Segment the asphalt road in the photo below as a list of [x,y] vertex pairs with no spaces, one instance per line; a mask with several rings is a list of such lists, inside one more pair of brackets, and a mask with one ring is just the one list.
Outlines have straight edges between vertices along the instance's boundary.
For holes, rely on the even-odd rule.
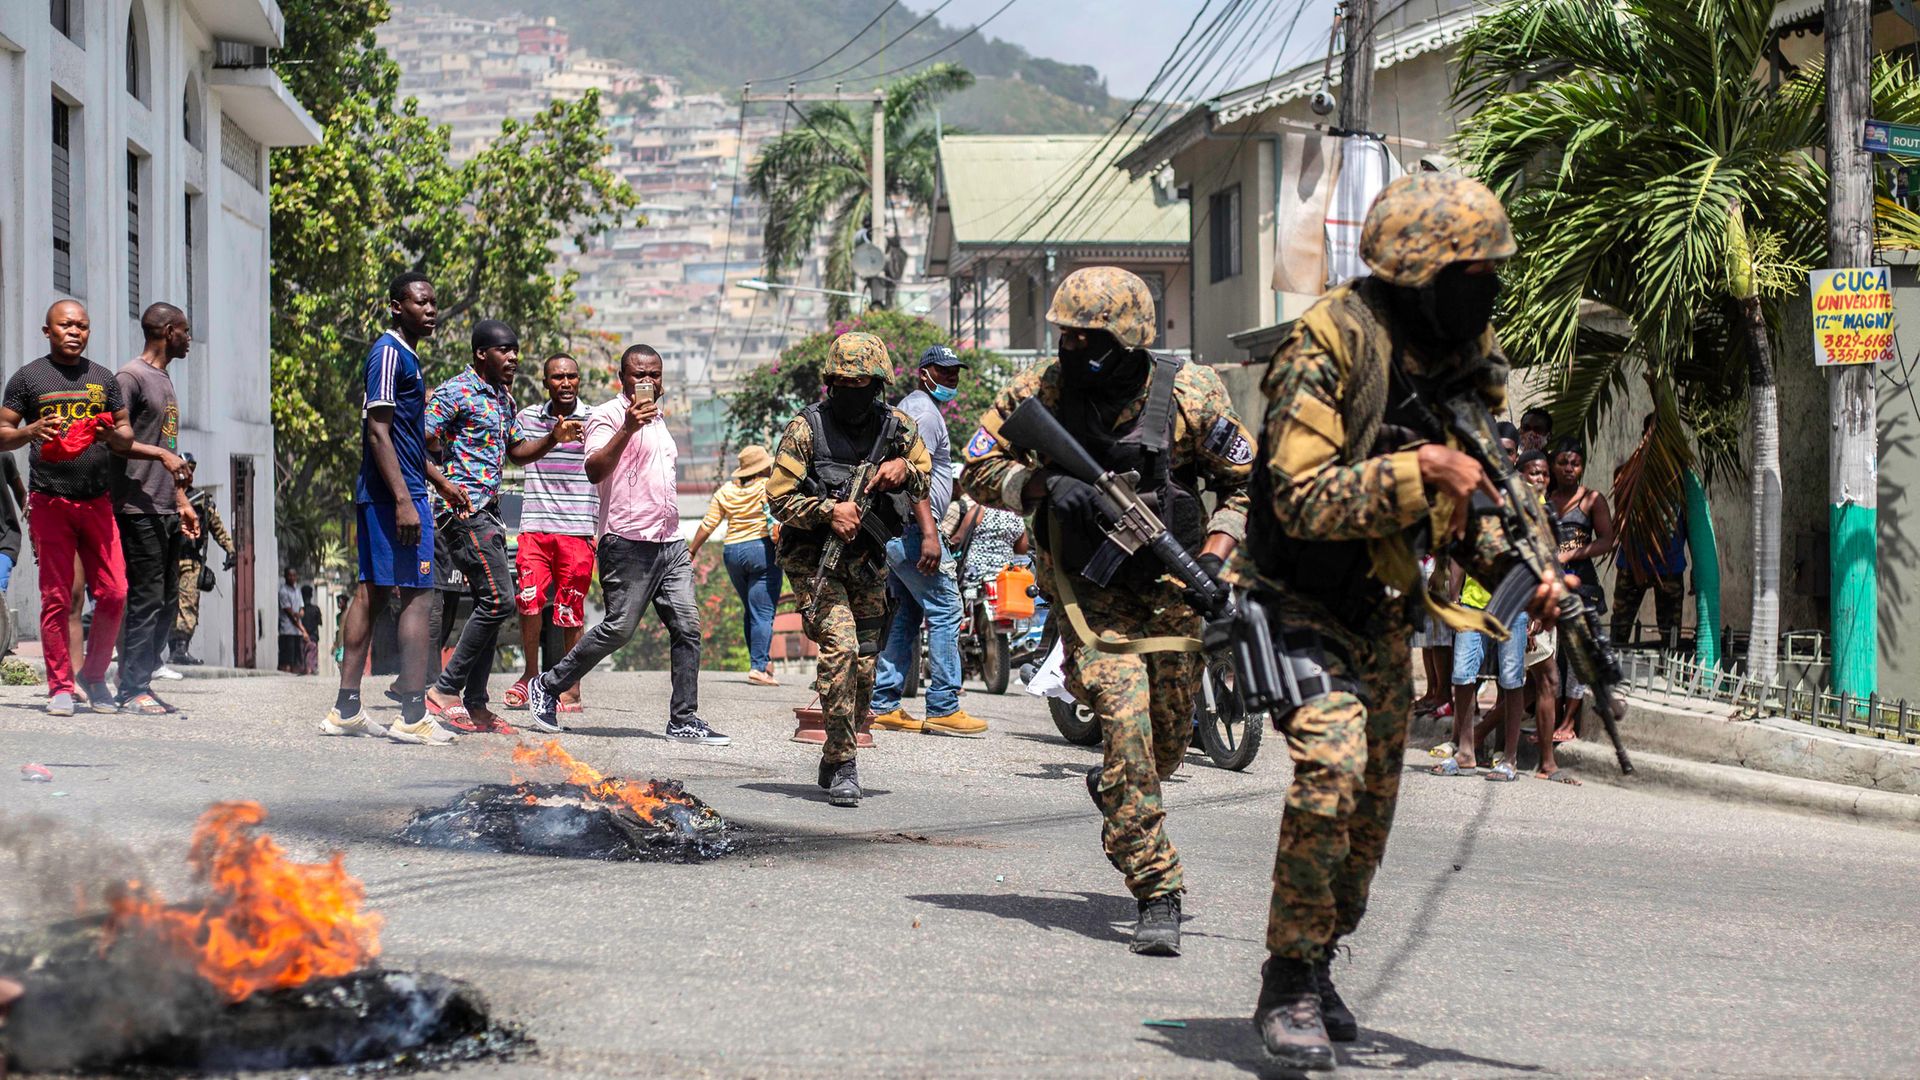
[[[1059,740],[1036,699],[969,692],[963,703],[994,725],[985,741],[883,733],[861,764],[870,799],[856,811],[827,807],[813,783],[815,750],[787,741],[804,687],[757,688],[726,672],[703,678],[703,713],[736,740],[731,748],[688,748],[662,739],[667,678],[653,673],[594,677],[570,751],[612,775],[677,777],[747,832],[744,852],[706,865],[613,864],[424,850],[391,839],[411,811],[508,773],[502,738],[477,738],[439,749],[313,735],[332,688],[287,676],[174,684],[188,718],[46,717],[37,688],[0,687],[0,823],[43,814],[134,846],[175,892],[192,820],[212,799],[257,798],[270,809],[269,830],[302,856],[341,847],[385,919],[384,962],[467,978],[538,1040],[538,1052],[513,1062],[464,1066],[467,1075],[1225,1077],[1266,1073],[1248,1016],[1257,990],[1272,851],[1288,767],[1277,738],[1243,775],[1213,769],[1196,753],[1169,788],[1170,827],[1187,867],[1186,955],[1175,960],[1132,957],[1124,945],[1134,906],[1103,857],[1081,776],[1095,754]],[[1914,1076],[1920,1058],[1919,835],[1602,785],[1494,784],[1410,773],[1370,916],[1336,976],[1363,1023],[1362,1040],[1341,1052],[1345,1069],[1439,1076]],[[0,930],[66,914],[37,904],[14,864],[0,869]],[[18,763],[48,763],[54,784],[18,782]],[[82,851],[77,833],[51,829],[43,839]]]

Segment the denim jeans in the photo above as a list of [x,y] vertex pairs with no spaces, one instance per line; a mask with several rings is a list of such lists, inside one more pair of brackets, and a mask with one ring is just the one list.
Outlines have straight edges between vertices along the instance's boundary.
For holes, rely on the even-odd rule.
[[[461,631],[453,653],[432,686],[442,694],[459,694],[466,707],[483,707],[488,703],[487,683],[493,667],[498,636],[502,624],[513,615],[514,581],[505,546],[505,530],[495,507],[477,509],[463,520],[451,512],[442,512],[436,523],[436,558],[462,572],[473,599],[473,610]],[[436,639],[449,628],[457,595],[441,590],[445,607],[439,614]]]
[[16,564],[16,556],[0,551],[0,597],[3,597],[9,586],[12,571]]
[[[1509,628],[1510,634],[1508,641],[1497,646],[1497,684],[1501,689],[1516,690],[1525,684],[1525,656],[1528,633],[1528,616],[1524,612],[1517,615]],[[1470,685],[1477,682],[1483,661],[1483,651],[1492,639],[1476,631],[1459,631],[1454,637],[1454,665],[1450,678],[1454,686]]]
[[606,617],[591,628],[555,667],[540,676],[549,691],[558,696],[632,638],[642,612],[650,603],[659,615],[669,635],[671,684],[669,719],[676,724],[698,721],[698,681],[701,645],[701,628],[689,554],[685,541],[650,542],[632,540],[610,533],[601,538],[598,554]]
[[769,539],[763,539],[726,544],[723,550],[723,562],[733,587],[742,600],[744,631],[750,654],[750,669],[764,672],[769,666],[773,622],[782,585],[782,572],[775,559],[775,544]]
[[879,656],[871,707],[878,714],[899,708],[905,668],[918,641],[923,618],[928,626],[928,667],[925,700],[926,716],[945,716],[957,712],[961,667],[958,643],[961,603],[956,578],[940,569],[930,576],[917,570],[921,541],[920,529],[911,526],[885,547],[891,570],[887,586],[897,606],[888,637]]

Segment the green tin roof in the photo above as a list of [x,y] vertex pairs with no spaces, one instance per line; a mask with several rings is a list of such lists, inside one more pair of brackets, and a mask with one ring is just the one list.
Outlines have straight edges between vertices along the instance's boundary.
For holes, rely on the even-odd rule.
[[948,135],[941,139],[942,199],[951,217],[952,238],[955,245],[1187,244],[1188,207],[1177,199],[1159,205],[1150,176],[1133,181],[1114,164],[1137,145],[1137,140],[1108,140],[1106,135]]

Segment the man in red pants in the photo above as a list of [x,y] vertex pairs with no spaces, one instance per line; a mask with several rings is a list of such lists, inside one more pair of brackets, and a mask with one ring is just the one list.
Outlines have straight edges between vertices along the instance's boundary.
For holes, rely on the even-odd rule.
[[186,471],[184,462],[170,450],[136,441],[115,374],[84,356],[90,333],[87,311],[78,301],[63,300],[50,307],[43,330],[51,352],[16,371],[0,397],[0,453],[30,444],[28,519],[40,575],[42,640],[49,685],[49,714],[73,716],[75,680],[67,635],[74,558],[78,555],[97,606],[80,675],[93,711],[111,713],[119,709],[105,679],[124,611],[128,588],[113,505],[108,493],[113,474],[121,470],[113,455],[157,462],[177,477]]

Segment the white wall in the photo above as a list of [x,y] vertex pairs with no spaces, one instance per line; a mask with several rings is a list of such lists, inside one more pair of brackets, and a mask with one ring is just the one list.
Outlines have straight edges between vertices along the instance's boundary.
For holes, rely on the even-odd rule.
[[[140,351],[141,339],[131,308],[163,300],[188,309],[194,318],[194,349],[172,368],[182,408],[179,450],[197,455],[199,484],[214,491],[223,518],[235,520],[230,480],[234,455],[251,457],[257,479],[250,513],[255,524],[254,606],[247,621],[265,629],[255,652],[270,659],[273,588],[277,573],[268,382],[269,239],[266,197],[220,163],[220,97],[206,90],[214,41],[180,0],[83,0],[81,40],[76,45],[50,26],[47,5],[34,0],[0,2],[0,376],[6,377],[47,351],[40,330],[47,307],[61,297],[53,288],[50,207],[51,97],[57,94],[75,106],[74,297],[88,305],[94,328],[88,354],[99,364],[115,369]],[[210,663],[232,663],[234,656],[234,584],[215,554],[217,590],[203,599],[195,652]],[[141,295],[128,297],[126,159],[129,147],[148,157],[141,187]],[[147,31],[146,105],[125,87],[125,56],[129,3],[143,4]],[[37,636],[38,588],[30,551],[24,551],[8,597],[26,636]],[[185,193],[201,195],[195,298],[187,298]],[[191,75],[198,90],[204,152],[189,145],[183,131],[183,95]]]

